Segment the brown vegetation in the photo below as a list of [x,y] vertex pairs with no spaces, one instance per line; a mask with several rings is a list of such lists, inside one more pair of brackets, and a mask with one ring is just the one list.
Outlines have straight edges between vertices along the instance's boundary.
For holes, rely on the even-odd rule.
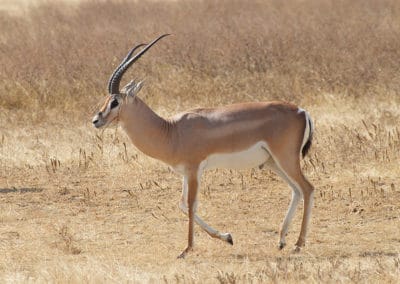
[[[395,0],[311,1],[116,1],[83,1],[73,5],[44,3],[11,14],[0,10],[0,213],[0,277],[1,281],[100,282],[153,281],[186,282],[345,281],[381,281],[394,282],[400,278],[399,237],[400,200],[399,158],[400,140],[400,71],[400,2]],[[98,102],[105,96],[108,77],[132,44],[148,41],[165,32],[174,34],[150,51],[124,78],[137,77],[146,79],[146,85],[139,95],[160,114],[166,116],[191,107],[219,105],[235,102],[280,99],[292,101],[309,111],[316,122],[315,142],[303,166],[317,190],[307,247],[299,254],[277,250],[277,232],[291,195],[286,185],[267,171],[211,171],[206,175],[201,189],[199,213],[215,227],[233,234],[235,245],[231,247],[210,238],[198,229],[195,253],[183,262],[175,259],[185,244],[187,218],[179,212],[180,179],[163,165],[138,153],[117,126],[98,133],[89,123]],[[299,217],[289,230],[288,243],[293,244],[299,228]]]

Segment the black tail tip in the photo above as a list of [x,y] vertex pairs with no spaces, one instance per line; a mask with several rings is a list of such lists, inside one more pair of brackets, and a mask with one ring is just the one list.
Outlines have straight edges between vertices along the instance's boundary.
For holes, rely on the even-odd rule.
[[302,157],[304,158],[307,154],[308,153],[310,148],[311,148],[312,142],[312,141],[310,138],[306,143],[302,149]]

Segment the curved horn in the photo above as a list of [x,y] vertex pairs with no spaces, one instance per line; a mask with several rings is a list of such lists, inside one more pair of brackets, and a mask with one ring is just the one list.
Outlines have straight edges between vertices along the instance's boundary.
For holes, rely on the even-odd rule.
[[132,48],[121,62],[117,68],[115,69],[110,78],[108,84],[108,90],[111,95],[112,93],[112,87],[111,89],[112,82],[114,77],[117,72],[123,65],[139,47],[145,46],[147,44],[139,44]]
[[162,38],[171,34],[164,34],[155,39],[137,54],[133,57],[131,58],[127,61],[122,64],[115,73],[112,77],[110,83],[110,94],[115,94],[119,93],[119,89],[120,83],[121,80],[123,75],[130,66],[135,62],[149,49],[158,41]]

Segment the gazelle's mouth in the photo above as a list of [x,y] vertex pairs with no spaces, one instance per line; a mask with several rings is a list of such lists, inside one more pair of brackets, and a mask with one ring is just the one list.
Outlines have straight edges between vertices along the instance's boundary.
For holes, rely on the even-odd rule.
[[93,119],[92,122],[94,126],[95,127],[99,129],[100,128],[106,127],[115,121],[119,122],[118,121],[118,116],[116,116],[112,119],[109,121],[108,121],[101,116],[100,115],[96,115]]
[[95,122],[93,122],[94,127],[96,128],[100,128],[105,124],[100,123],[97,121]]
[[100,116],[98,115],[97,115],[93,118],[92,122],[95,127],[98,128],[102,127],[104,124],[104,123]]
[[98,121],[94,122],[93,123],[96,128],[99,128],[103,125],[98,124]]

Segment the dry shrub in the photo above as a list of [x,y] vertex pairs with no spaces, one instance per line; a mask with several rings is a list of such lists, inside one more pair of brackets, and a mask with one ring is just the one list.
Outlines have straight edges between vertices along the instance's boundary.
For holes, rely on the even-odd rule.
[[0,43],[0,91],[2,108],[28,110],[39,113],[51,109],[58,111],[70,110],[80,119],[99,97],[106,93],[106,83],[110,74],[128,49],[137,42],[147,42],[162,33],[172,33],[173,37],[167,38],[146,56],[128,77],[139,76],[151,78],[150,93],[157,98],[162,92],[191,101],[190,105],[211,103],[215,104],[246,100],[283,99],[300,102],[305,98],[311,99],[323,92],[346,94],[350,96],[383,95],[387,92],[399,92],[400,28],[400,2],[393,0],[313,1],[196,1],[84,1],[76,5],[44,2],[16,16],[2,12],[0,19],[1,32]]

